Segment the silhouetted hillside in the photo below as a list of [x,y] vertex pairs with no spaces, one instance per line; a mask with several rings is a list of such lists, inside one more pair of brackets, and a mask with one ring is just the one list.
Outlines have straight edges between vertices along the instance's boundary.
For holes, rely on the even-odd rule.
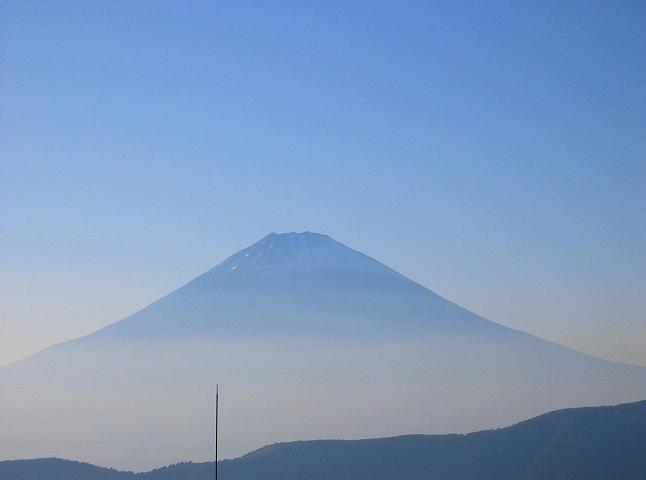
[[[389,438],[345,441],[339,440],[302,441],[269,445],[236,459],[221,462],[221,480],[338,480],[421,479],[464,480],[468,479],[489,480],[579,479],[592,480],[643,480],[646,476],[646,400],[617,406],[570,409],[555,411],[506,428],[461,435],[411,435]],[[213,465],[209,463],[182,463],[139,474],[120,472],[87,464],[56,459],[0,461],[0,479],[11,480],[204,480],[213,478]]]

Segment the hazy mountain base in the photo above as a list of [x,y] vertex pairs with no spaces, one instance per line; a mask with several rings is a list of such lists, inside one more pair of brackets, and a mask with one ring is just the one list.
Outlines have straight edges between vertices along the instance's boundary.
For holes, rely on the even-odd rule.
[[[433,480],[544,480],[642,480],[646,475],[646,401],[617,406],[564,410],[550,413],[504,429],[461,435],[413,435],[389,438],[349,441],[332,440],[288,443],[269,445],[240,458],[222,462],[220,466],[221,477],[226,480],[372,480],[399,478]],[[0,478],[20,480],[205,480],[214,478],[214,463],[182,463],[139,474],[112,470],[81,463],[54,459],[0,462]]]
[[[0,450],[5,458],[39,455],[63,457],[70,454],[98,463],[136,469],[158,465],[160,460],[208,459],[212,454],[213,386],[216,378],[223,385],[222,428],[226,455],[247,451],[260,444],[296,438],[360,438],[416,432],[467,431],[515,422],[538,412],[574,404],[633,400],[646,397],[646,371],[593,359],[546,342],[510,340],[506,347],[504,339],[445,335],[434,338],[421,337],[373,342],[369,346],[351,341],[325,341],[301,337],[270,337],[224,341],[184,338],[182,342],[122,343],[101,348],[79,344],[61,351],[53,349],[37,360],[40,365],[31,376],[24,376],[24,368],[2,371],[3,392],[1,410],[13,414],[3,419]],[[130,445],[137,445],[137,460],[133,461]]]
[[646,369],[596,359],[497,324],[457,306],[376,261],[321,234],[273,234],[234,255],[201,276],[131,316],[83,338],[60,344],[0,370],[0,453],[6,458],[53,456],[79,458],[123,468],[144,469],[178,460],[210,458],[212,445],[213,385],[218,381],[223,387],[223,454],[231,457],[266,443],[297,438],[360,438],[415,432],[467,431],[503,425],[549,410],[569,406],[626,402],[646,397]]

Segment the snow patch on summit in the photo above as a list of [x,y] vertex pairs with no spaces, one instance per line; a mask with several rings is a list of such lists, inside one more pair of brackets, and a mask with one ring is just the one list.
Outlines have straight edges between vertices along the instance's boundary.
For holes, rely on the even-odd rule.
[[374,274],[401,277],[401,275],[385,265],[370,257],[348,247],[326,235],[310,232],[296,233],[296,232],[279,234],[271,233],[256,243],[229,257],[212,270],[216,272],[254,272],[289,270],[330,270],[356,272],[369,272]]

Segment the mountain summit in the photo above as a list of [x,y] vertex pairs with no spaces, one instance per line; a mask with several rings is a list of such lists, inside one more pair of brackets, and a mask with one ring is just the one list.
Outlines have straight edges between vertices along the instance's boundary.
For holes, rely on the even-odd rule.
[[264,444],[301,438],[363,438],[417,432],[468,431],[511,423],[543,411],[573,406],[627,402],[646,398],[646,369],[597,359],[485,319],[447,300],[375,260],[324,235],[308,232],[268,235],[183,286],[128,317],[88,335],[56,345],[19,362],[0,368],[2,427],[0,431],[0,452],[7,457],[69,457],[131,469],[147,468],[181,459],[207,460],[211,456],[213,387],[216,382],[225,387],[224,418],[228,418],[224,456],[236,455]]
[[377,274],[399,276],[396,272],[377,261],[338,242],[326,235],[307,231],[300,233],[293,232],[279,234],[271,233],[256,243],[231,256],[213,269],[218,272],[253,271],[264,272],[280,269],[309,270],[326,270],[368,272]]

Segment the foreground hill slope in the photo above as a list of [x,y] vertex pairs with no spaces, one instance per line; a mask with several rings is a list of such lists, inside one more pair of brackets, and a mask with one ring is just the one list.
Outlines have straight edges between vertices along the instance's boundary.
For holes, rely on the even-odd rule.
[[192,281],[128,317],[84,337],[61,343],[16,363],[0,368],[1,454],[3,458],[57,457],[79,458],[124,469],[142,470],[184,459],[207,460],[211,452],[214,383],[226,386],[223,415],[229,420],[224,455],[232,457],[272,441],[296,438],[368,438],[429,431],[467,432],[507,424],[562,407],[623,403],[646,398],[646,368],[619,364],[595,358],[485,319],[447,300],[379,262],[324,235],[306,232],[269,235],[235,254]]
[[[333,440],[292,442],[269,445],[239,458],[221,462],[221,476],[223,480],[373,480],[398,478],[436,480],[537,480],[541,479],[564,480],[643,480],[646,476],[646,400],[617,406],[569,409],[552,412],[503,429],[484,431],[463,435],[412,435],[387,438],[349,441]],[[213,479],[213,463],[182,463],[139,474],[112,470],[81,463],[55,459],[37,459],[0,462],[0,478],[18,480],[207,480]]]

